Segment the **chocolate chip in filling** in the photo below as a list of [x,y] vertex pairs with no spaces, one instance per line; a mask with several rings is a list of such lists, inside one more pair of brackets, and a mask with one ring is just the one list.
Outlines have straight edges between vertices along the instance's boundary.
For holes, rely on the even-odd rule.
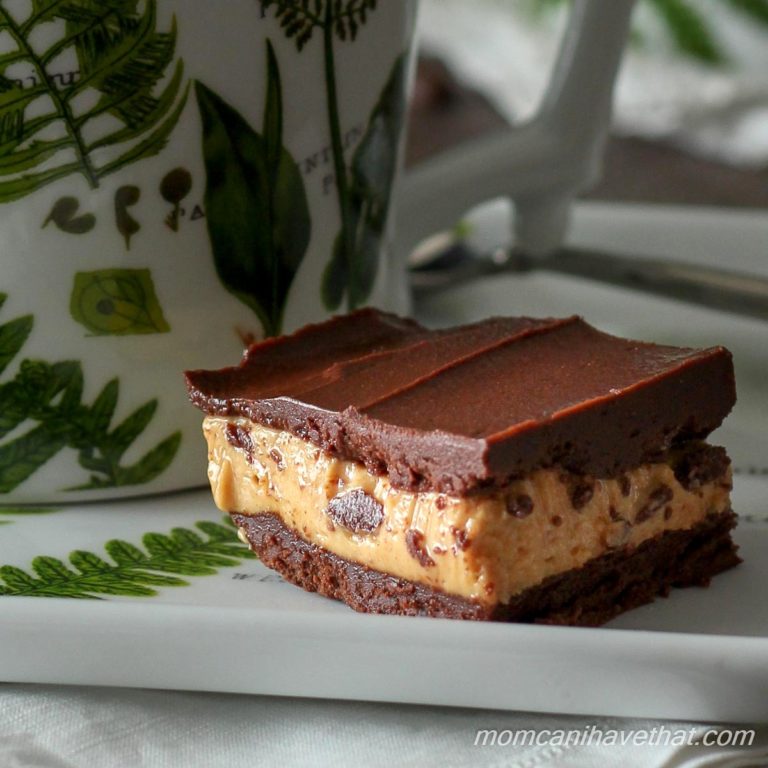
[[593,497],[594,493],[594,484],[589,482],[581,482],[574,487],[571,496],[571,501],[574,509],[579,511],[589,503]]
[[274,448],[269,451],[269,455],[275,464],[279,471],[284,471],[286,467],[283,457],[278,449]]
[[249,430],[235,423],[229,423],[226,427],[226,438],[230,445],[244,452],[250,463],[252,463],[254,458],[255,447]]
[[326,510],[328,517],[336,524],[356,533],[372,533],[379,528],[384,518],[384,510],[382,504],[361,489],[355,489],[337,496],[330,501]]
[[424,534],[416,529],[409,529],[406,534],[406,544],[408,551],[412,557],[416,560],[425,568],[434,567],[435,563],[426,550],[424,538]]
[[632,483],[630,479],[626,474],[622,474],[619,478],[620,488],[621,493],[623,497],[628,497],[631,491]]
[[533,512],[534,506],[533,499],[527,494],[518,494],[507,499],[506,506],[508,513],[514,517],[520,519],[527,517]]
[[635,517],[635,522],[640,523],[645,522],[666,505],[673,498],[674,494],[671,488],[666,485],[661,485],[651,493],[647,502],[637,513]]

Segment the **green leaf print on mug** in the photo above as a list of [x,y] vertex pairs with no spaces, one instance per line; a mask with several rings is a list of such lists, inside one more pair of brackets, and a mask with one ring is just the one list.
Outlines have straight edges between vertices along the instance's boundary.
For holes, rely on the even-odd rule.
[[55,224],[60,230],[70,234],[85,234],[93,230],[96,224],[96,217],[90,213],[78,215],[80,203],[77,198],[70,196],[65,196],[56,201],[49,215],[43,223],[42,227],[45,228],[51,223]]
[[76,273],[70,304],[71,316],[93,335],[130,335],[164,333],[170,331],[157,298],[150,271],[146,269],[110,269],[91,272]]
[[323,275],[322,296],[328,309],[334,310],[339,307],[346,291],[351,309],[364,305],[373,288],[386,232],[393,184],[397,169],[399,140],[405,115],[406,58],[403,54],[397,59],[379,99],[372,112],[364,135],[353,156],[349,169],[347,235],[342,231],[338,236],[332,257]]
[[283,125],[282,89],[278,65],[272,45],[268,42],[267,53],[268,86],[262,133],[257,133],[233,107],[200,82],[196,82],[196,93],[203,124],[203,145],[207,179],[205,195],[207,222],[217,273],[226,289],[254,311],[261,320],[266,336],[279,335],[289,291],[310,242],[311,222],[305,187],[299,168],[282,143]]
[[368,122],[365,134],[350,164],[346,160],[344,152],[335,45],[339,43],[354,43],[363,27],[378,7],[377,0],[320,0],[298,3],[291,0],[259,0],[264,14],[272,9],[286,37],[294,42],[298,51],[303,51],[316,32],[322,35],[322,50],[327,109],[341,228],[322,279],[321,293],[324,304],[330,310],[339,309],[346,295],[349,310],[363,306],[373,290],[384,240],[404,118],[407,57],[404,53],[397,59]]
[[[182,437],[178,431],[171,434],[130,465],[123,465],[124,456],[149,425],[158,407],[158,400],[149,400],[113,426],[119,398],[119,380],[114,378],[106,384],[90,406],[82,402],[84,376],[81,364],[75,361],[51,362],[26,359],[21,361],[14,377],[0,384],[0,442],[0,466],[0,495],[11,493],[66,447],[77,452],[79,465],[90,473],[89,479],[70,490],[90,490],[144,484],[153,480],[168,468],[176,456]],[[0,375],[4,372],[22,349],[33,330],[34,317],[27,315],[0,324]],[[7,296],[0,292],[0,309]]]
[[134,185],[123,185],[116,191],[114,200],[115,212],[115,223],[118,230],[125,240],[126,250],[130,250],[131,241],[132,237],[140,231],[141,227],[140,223],[129,213],[129,208],[137,204],[141,197],[141,192],[140,188]]
[[[176,43],[176,21],[167,33],[156,30],[157,0],[65,0],[33,0],[28,15],[19,19],[20,4],[0,0],[0,30],[3,36],[3,52],[0,56],[0,203],[16,200],[50,183],[77,173],[83,176],[91,188],[98,187],[101,179],[132,163],[162,151],[185,106],[189,86],[183,88],[184,68],[181,58],[174,63]],[[71,55],[76,62],[71,71],[54,71],[53,67]],[[96,134],[104,117],[109,117],[112,125]],[[102,154],[109,147],[113,153]]]
[[184,168],[175,168],[162,179],[160,186],[160,194],[164,200],[173,205],[173,209],[165,219],[165,225],[174,232],[179,232],[179,223],[182,213],[181,202],[192,192],[193,180],[191,173]]
[[349,40],[354,41],[360,28],[366,24],[369,15],[376,10],[378,0],[316,0],[312,3],[306,2],[299,3],[292,0],[259,0],[263,12],[273,8],[287,38],[293,39],[300,51],[311,40],[315,29],[320,29],[325,33],[334,34],[341,41]]

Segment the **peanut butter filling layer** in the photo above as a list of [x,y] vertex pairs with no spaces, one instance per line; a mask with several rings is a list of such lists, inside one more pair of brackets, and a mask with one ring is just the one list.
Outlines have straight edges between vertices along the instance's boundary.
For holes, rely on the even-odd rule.
[[215,502],[222,511],[246,514],[273,513],[305,540],[350,561],[487,605],[508,602],[511,597],[555,574],[574,569],[612,549],[635,546],[665,531],[690,528],[712,513],[725,512],[730,506],[730,468],[713,481],[680,483],[670,462],[646,464],[613,479],[592,479],[568,474],[556,469],[541,469],[505,487],[460,498],[434,492],[411,492],[393,488],[387,478],[374,475],[356,462],[337,459],[289,433],[269,429],[246,420],[206,417],[203,430],[209,446],[209,477]]

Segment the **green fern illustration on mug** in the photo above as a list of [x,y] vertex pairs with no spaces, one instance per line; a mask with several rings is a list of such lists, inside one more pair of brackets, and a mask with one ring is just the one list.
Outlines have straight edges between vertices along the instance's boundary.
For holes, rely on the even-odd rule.
[[[0,203],[19,199],[50,183],[77,173],[96,189],[103,178],[140,159],[155,155],[163,149],[185,106],[188,90],[184,85],[184,64],[180,58],[174,65],[176,42],[175,19],[169,32],[157,31],[157,0],[32,0],[30,14],[18,19],[18,4],[0,0],[0,34],[9,44],[0,55]],[[72,54],[77,62],[77,72],[54,72],[54,68]],[[42,49],[39,42],[48,30],[61,28],[61,34]],[[106,157],[102,151],[112,150]]]
[[395,62],[368,122],[365,133],[350,163],[345,160],[339,103],[335,43],[353,43],[377,7],[377,0],[315,0],[311,3],[292,0],[259,0],[264,14],[272,9],[286,36],[302,51],[317,33],[322,36],[323,60],[326,88],[326,98],[337,194],[342,226],[323,277],[322,296],[328,310],[337,310],[346,296],[350,310],[364,305],[373,289],[383,245],[397,163],[402,124],[405,118],[406,56],[402,56]]
[[[14,377],[0,384],[0,442],[0,471],[0,495],[11,493],[65,448],[76,451],[79,465],[89,473],[89,478],[69,490],[90,490],[146,484],[164,472],[176,456],[181,440],[180,431],[169,435],[132,464],[123,464],[125,455],[151,422],[158,408],[156,399],[146,402],[117,424],[113,424],[119,398],[119,379],[112,379],[103,387],[90,406],[83,403],[84,376],[81,364],[75,361],[50,362],[26,359],[21,361]],[[18,355],[35,327],[32,315],[24,315],[0,325],[0,376]],[[7,296],[0,292],[0,309]]]

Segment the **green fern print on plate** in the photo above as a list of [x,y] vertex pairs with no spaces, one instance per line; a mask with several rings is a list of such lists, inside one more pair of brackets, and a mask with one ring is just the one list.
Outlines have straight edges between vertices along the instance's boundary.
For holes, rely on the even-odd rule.
[[195,523],[196,530],[175,527],[170,534],[148,533],[142,537],[143,548],[122,540],[110,540],[104,545],[109,561],[92,552],[77,550],[69,555],[68,562],[48,556],[40,556],[33,559],[30,572],[8,565],[0,567],[0,596],[57,597],[98,599],[102,595],[115,596],[150,597],[158,594],[156,588],[188,586],[189,582],[180,577],[198,577],[216,574],[220,568],[238,566],[244,559],[254,559],[255,555],[237,539],[234,527],[227,517],[222,524],[205,521]]
[[60,511],[56,508],[50,507],[33,507],[29,506],[13,507],[6,507],[0,506],[0,526],[4,525],[8,525],[16,521],[8,518],[22,517],[34,515],[45,515]]
[[[184,86],[184,68],[182,60],[175,61],[176,35],[175,20],[169,32],[157,31],[157,0],[32,0],[27,17],[18,18],[20,4],[0,0],[0,35],[11,44],[0,56],[0,203],[19,199],[54,181],[79,173],[95,189],[101,179],[140,159],[156,155],[164,147],[185,106],[189,86]],[[78,71],[61,72],[56,69],[73,54]]]
[[[158,407],[156,399],[146,402],[116,425],[112,425],[119,398],[119,379],[112,379],[103,387],[91,405],[83,403],[84,376],[81,364],[75,361],[51,363],[39,360],[23,359],[14,377],[0,384],[0,496],[13,491],[64,449],[76,450],[79,465],[90,474],[88,478],[77,482],[70,490],[91,490],[145,484],[159,476],[173,461],[181,441],[181,432],[175,432],[156,445],[133,464],[122,464],[124,455],[150,424]],[[0,377],[20,352],[33,330],[34,318],[29,314],[0,324]],[[8,297],[0,292],[0,310]]]

